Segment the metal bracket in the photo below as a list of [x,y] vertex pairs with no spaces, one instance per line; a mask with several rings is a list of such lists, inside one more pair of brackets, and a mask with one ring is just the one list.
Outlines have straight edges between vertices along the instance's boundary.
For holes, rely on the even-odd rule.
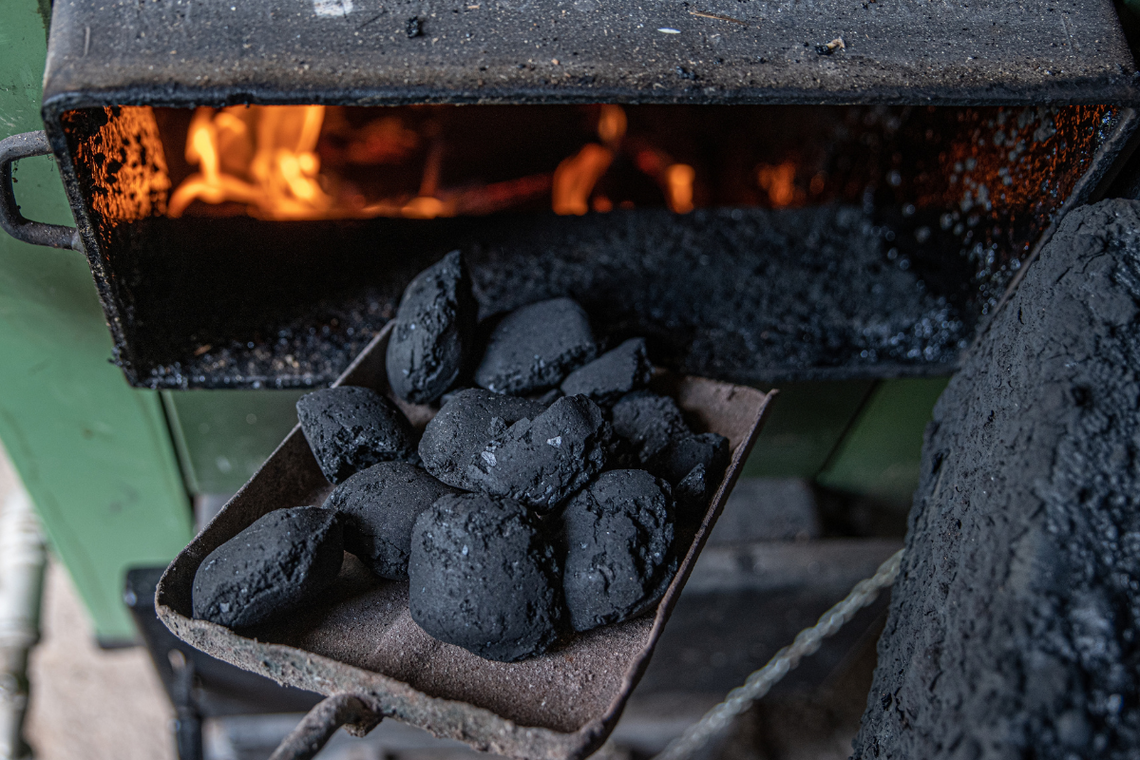
[[77,228],[58,225],[34,222],[24,217],[15,199],[12,175],[12,167],[15,161],[25,158],[52,154],[52,149],[44,131],[34,131],[13,135],[0,141],[0,227],[13,237],[23,242],[57,248],[82,250],[82,245]]

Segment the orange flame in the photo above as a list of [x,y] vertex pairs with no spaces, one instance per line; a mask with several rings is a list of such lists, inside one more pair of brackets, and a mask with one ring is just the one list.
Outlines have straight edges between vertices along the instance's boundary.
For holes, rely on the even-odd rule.
[[757,174],[758,182],[761,188],[767,191],[771,203],[777,208],[789,206],[798,201],[802,201],[803,192],[795,187],[796,164],[790,160],[776,166],[762,164],[758,167]]
[[615,149],[625,135],[628,123],[625,112],[619,105],[605,104],[601,108],[597,129],[598,136],[607,147]]
[[172,217],[179,217],[194,200],[215,204],[230,201],[249,204],[251,214],[270,220],[325,218],[332,205],[332,199],[322,188],[318,180],[320,161],[315,151],[324,115],[324,106],[266,106],[254,108],[235,106],[216,111],[205,107],[197,109],[191,123],[186,144],[186,160],[199,166],[199,171],[185,180],[171,197],[167,214]]
[[563,160],[556,169],[553,180],[552,204],[554,212],[561,215],[584,215],[588,210],[588,200],[597,182],[609,167],[613,159],[613,152],[595,143],[588,143],[576,155]]
[[684,164],[672,164],[666,168],[664,174],[665,180],[664,184],[667,202],[671,210],[676,213],[690,213],[693,209],[693,187],[695,176],[695,171],[691,166]]

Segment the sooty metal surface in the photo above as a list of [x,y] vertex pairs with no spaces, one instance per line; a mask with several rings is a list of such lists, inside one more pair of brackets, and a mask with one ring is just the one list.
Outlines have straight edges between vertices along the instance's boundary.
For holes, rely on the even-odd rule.
[[1111,0],[892,0],[885,2],[846,0],[711,0],[646,3],[636,0],[426,0],[402,5],[371,0],[282,0],[236,3],[231,0],[168,0],[164,2],[57,0],[54,5],[43,101],[49,110],[104,104],[188,105],[251,102],[371,104],[425,102],[591,102],[978,103],[1123,102],[1135,99],[1134,66]]
[[[327,694],[352,693],[379,714],[420,726],[440,737],[456,739],[482,750],[514,757],[565,760],[584,757],[605,740],[644,671],[673,606],[759,432],[772,394],[698,378],[665,375],[655,378],[656,390],[673,396],[695,430],[717,432],[729,439],[732,460],[675,578],[653,614],[577,635],[544,655],[517,663],[495,663],[429,637],[411,620],[407,605],[407,582],[378,580],[349,554],[337,582],[319,604],[280,623],[259,627],[246,637],[209,622],[191,619],[191,586],[199,563],[215,548],[274,508],[321,502],[330,488],[297,427],[251,480],[169,567],[159,586],[155,602],[161,619],[178,637],[220,659],[288,685]],[[387,389],[383,364],[388,330],[379,335],[337,382]],[[428,407],[402,407],[421,430],[432,413]]]

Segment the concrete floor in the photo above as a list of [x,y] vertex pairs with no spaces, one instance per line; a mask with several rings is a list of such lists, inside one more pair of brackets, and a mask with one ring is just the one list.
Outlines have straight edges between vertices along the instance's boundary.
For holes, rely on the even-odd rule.
[[[41,622],[42,639],[30,656],[31,700],[24,733],[38,760],[174,760],[175,753],[169,728],[173,713],[144,648],[102,651],[95,645],[90,623],[66,572],[59,564],[49,563],[45,584]],[[20,483],[0,448],[0,501]]]

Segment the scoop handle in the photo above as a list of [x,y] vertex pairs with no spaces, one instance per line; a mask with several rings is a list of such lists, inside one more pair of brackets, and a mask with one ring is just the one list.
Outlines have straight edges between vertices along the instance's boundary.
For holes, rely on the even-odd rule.
[[12,171],[13,164],[19,159],[52,154],[52,149],[44,131],[33,131],[14,135],[0,141],[0,227],[13,237],[23,242],[57,248],[83,250],[77,228],[31,221],[22,215],[14,194]]
[[322,749],[339,727],[350,723],[354,734],[363,735],[379,724],[382,719],[363,699],[350,694],[336,694],[326,698],[316,705],[310,711],[276,749],[268,760],[310,760]]

